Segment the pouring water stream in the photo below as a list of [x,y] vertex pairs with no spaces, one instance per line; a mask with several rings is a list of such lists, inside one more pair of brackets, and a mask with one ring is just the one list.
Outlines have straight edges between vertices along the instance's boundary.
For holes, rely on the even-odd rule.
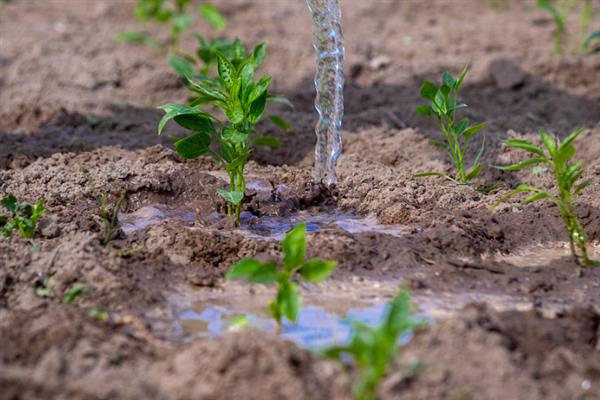
[[314,178],[316,182],[322,182],[329,186],[336,183],[335,164],[341,153],[342,144],[341,135],[341,128],[343,113],[344,55],[343,40],[341,26],[341,14],[338,0],[306,0],[307,4],[312,15],[313,43],[316,54],[316,70],[314,82],[316,91],[315,107],[319,115],[319,120],[315,129],[317,140],[315,151],[315,161]]

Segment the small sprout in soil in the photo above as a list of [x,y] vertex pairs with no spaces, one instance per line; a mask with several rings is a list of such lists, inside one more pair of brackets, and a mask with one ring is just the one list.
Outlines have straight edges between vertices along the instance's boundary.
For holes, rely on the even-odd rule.
[[268,285],[269,284],[277,284],[277,297],[269,306],[272,315],[280,327],[284,317],[292,323],[296,322],[301,306],[302,299],[297,284],[292,281],[297,273],[302,280],[312,283],[322,282],[328,278],[336,266],[335,261],[317,259],[305,260],[306,240],[306,229],[304,224],[300,224],[290,231],[282,241],[283,259],[283,266],[279,268],[274,262],[263,263],[255,259],[243,259],[232,266],[226,275],[226,279],[232,280],[237,279],[243,279],[253,283]]
[[55,296],[54,292],[51,289],[54,283],[54,279],[49,276],[44,278],[40,281],[36,281],[36,286],[35,294],[39,297],[53,299]]
[[103,237],[102,241],[103,245],[106,245],[113,239],[115,230],[118,228],[119,222],[118,218],[126,193],[125,191],[121,191],[115,203],[111,206],[109,203],[109,196],[108,192],[104,192],[99,201],[104,229],[103,230]]
[[31,239],[35,236],[36,226],[39,219],[45,212],[44,200],[39,200],[36,204],[32,205],[24,203],[18,204],[17,199],[14,195],[9,195],[1,200],[0,204],[11,216],[0,215],[0,236],[11,237],[14,230],[18,230],[22,238]]
[[461,184],[466,184],[481,173],[480,159],[484,151],[484,141],[474,160],[471,169],[467,170],[465,166],[465,156],[470,140],[485,127],[485,123],[471,125],[468,118],[457,120],[457,110],[467,107],[466,103],[458,103],[458,93],[469,68],[465,67],[457,80],[447,71],[442,74],[442,84],[438,86],[430,81],[425,81],[421,88],[420,95],[431,103],[417,107],[416,111],[421,115],[429,117],[444,135],[446,142],[437,142],[437,144],[448,151],[456,171],[455,178],[439,172],[427,172],[416,174],[417,177],[430,176],[441,176],[451,181]]
[[595,267],[599,264],[588,257],[586,246],[586,236],[577,215],[575,200],[582,191],[593,182],[589,179],[580,181],[584,173],[583,164],[580,160],[574,163],[570,162],[576,152],[573,142],[584,130],[579,129],[571,133],[561,142],[557,138],[553,138],[542,128],[539,134],[544,147],[543,148],[524,140],[515,139],[503,142],[510,147],[530,153],[532,157],[518,163],[506,166],[498,166],[497,168],[507,171],[517,171],[530,166],[545,165],[554,177],[558,195],[554,195],[548,192],[528,184],[522,184],[499,200],[497,205],[521,193],[529,193],[528,197],[524,199],[521,203],[525,205],[540,200],[549,200],[559,208],[569,237],[570,250],[579,266],[580,257],[584,267]]
[[[161,134],[166,123],[172,119],[181,126],[193,132],[192,134],[175,142],[176,151],[183,159],[194,159],[204,155],[210,155],[218,164],[222,165],[229,176],[229,190],[219,189],[217,193],[227,201],[228,216],[235,215],[235,225],[239,227],[241,207],[246,187],[244,172],[245,166],[255,146],[275,147],[280,145],[278,140],[270,136],[258,136],[254,126],[263,118],[266,104],[277,99],[268,93],[272,77],[265,75],[255,82],[255,70],[263,64],[266,54],[266,44],[259,44],[247,58],[244,52],[231,59],[217,52],[219,77],[215,80],[206,79],[198,81],[190,80],[190,86],[199,96],[192,107],[180,104],[166,104],[159,107],[166,113],[158,125],[158,134]],[[215,116],[196,108],[205,102],[223,111],[227,121],[221,123]],[[215,150],[210,144],[216,144]]]
[[106,321],[109,319],[109,315],[107,311],[96,309],[98,308],[92,308],[89,312],[89,316],[94,319],[101,321]]
[[388,306],[384,321],[377,329],[358,321],[352,321],[354,328],[353,337],[348,345],[332,347],[324,351],[324,355],[335,360],[342,361],[350,354],[360,371],[360,375],[353,388],[356,400],[376,400],[378,387],[388,368],[394,361],[399,348],[398,340],[403,334],[412,332],[424,326],[425,322],[414,316],[412,303],[408,291],[402,289]]
[[[555,24],[554,39],[554,52],[558,55],[562,54],[564,41],[568,33],[566,24],[569,16],[577,6],[580,0],[538,0],[537,4],[542,9],[548,12],[552,17]],[[587,51],[587,46],[586,39],[588,35],[590,23],[593,17],[592,0],[581,0],[582,6],[580,15],[579,32],[579,52],[583,53]]]
[[[143,23],[153,22],[170,27],[170,37],[167,45],[153,38],[138,32],[123,32],[114,37],[118,40],[139,43],[155,48],[167,59],[175,72],[184,77],[192,76],[197,73],[204,76],[208,73],[211,66],[216,64],[215,50],[227,53],[234,47],[233,43],[221,38],[212,39],[208,40],[198,34],[194,34],[200,46],[196,53],[197,58],[203,63],[203,67],[198,67],[198,61],[194,56],[181,50],[180,45],[181,35],[191,27],[194,21],[194,15],[188,11],[189,0],[139,0],[135,10],[135,14],[139,21]],[[215,6],[208,4],[203,4],[198,7],[198,12],[205,22],[218,31],[225,29],[226,22],[224,17]]]
[[77,297],[83,294],[90,289],[90,285],[86,284],[75,284],[75,285],[66,291],[63,297],[63,303],[65,304],[69,304],[73,302]]

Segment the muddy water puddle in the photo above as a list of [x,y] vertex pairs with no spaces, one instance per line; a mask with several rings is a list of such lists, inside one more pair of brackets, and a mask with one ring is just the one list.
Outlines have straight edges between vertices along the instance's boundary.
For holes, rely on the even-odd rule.
[[[385,315],[387,304],[398,290],[399,282],[359,281],[336,281],[317,286],[311,285],[303,287],[303,306],[296,324],[285,322],[280,333],[282,337],[308,349],[317,349],[347,343],[353,333],[353,321],[359,321],[374,326],[380,324]],[[204,292],[201,298],[187,296],[184,302],[179,294],[175,299],[175,329],[180,337],[190,340],[212,338],[242,329],[256,329],[264,332],[278,333],[275,321],[269,316],[268,305],[275,295],[274,289],[227,281],[223,288],[208,293]],[[466,306],[473,303],[483,303],[499,312],[511,310],[526,311],[533,309],[533,302],[525,297],[479,292],[445,293],[419,292],[412,295],[417,317],[423,319],[428,323],[455,316]],[[564,308],[560,304],[547,303],[541,311],[551,318]],[[401,340],[410,340],[409,334]]]
[[[400,237],[408,232],[408,227],[401,225],[383,225],[378,223],[375,216],[368,216],[364,217],[346,213],[336,212],[332,213],[300,211],[292,215],[286,216],[265,216],[257,217],[245,212],[241,215],[241,228],[227,231],[241,234],[247,237],[261,239],[282,239],[286,232],[298,224],[305,223],[307,232],[312,233],[338,228],[352,234],[369,232],[378,233]],[[183,207],[175,208],[165,205],[144,206],[133,213],[119,215],[119,219],[124,233],[129,234],[152,225],[156,225],[169,220],[177,220],[187,222],[193,227],[212,229],[218,229],[216,222],[220,216],[214,214],[203,220],[198,220],[196,212],[192,209]]]

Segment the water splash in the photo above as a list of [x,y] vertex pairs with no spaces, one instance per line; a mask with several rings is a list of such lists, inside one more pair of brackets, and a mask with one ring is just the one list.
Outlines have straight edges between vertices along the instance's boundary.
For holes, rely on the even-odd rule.
[[313,28],[313,44],[317,55],[315,80],[314,80],[316,91],[315,107],[319,115],[319,120],[315,129],[317,140],[315,151],[315,163],[314,178],[316,182],[323,182],[328,185],[336,184],[335,163],[341,152],[342,143],[341,136],[341,126],[343,114],[344,58],[343,40],[341,26],[341,14],[338,0],[306,0],[309,9],[312,14]]

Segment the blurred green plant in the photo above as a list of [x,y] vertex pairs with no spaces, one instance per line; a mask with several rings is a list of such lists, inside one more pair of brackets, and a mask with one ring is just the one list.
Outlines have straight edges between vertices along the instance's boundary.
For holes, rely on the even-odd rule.
[[468,67],[464,67],[460,76],[456,79],[447,71],[442,74],[442,82],[440,86],[426,80],[421,87],[420,95],[424,100],[429,100],[430,104],[420,106],[416,108],[417,113],[430,118],[437,127],[441,130],[447,142],[436,142],[436,144],[448,151],[456,172],[454,177],[438,172],[425,172],[416,174],[417,177],[432,176],[440,176],[460,184],[466,184],[481,173],[480,159],[483,154],[485,141],[483,143],[473,162],[471,169],[467,170],[465,166],[465,156],[470,140],[485,127],[485,123],[472,125],[467,117],[457,121],[457,111],[468,106],[458,102],[459,90],[468,71]]
[[590,53],[599,53],[600,51],[600,31],[596,31],[591,34],[586,40],[584,44],[586,51]]
[[379,383],[386,373],[389,367],[394,361],[399,349],[399,338],[404,334],[409,333],[421,328],[425,325],[425,320],[415,317],[411,299],[407,290],[401,290],[389,304],[382,324],[377,329],[359,321],[350,321],[354,327],[353,335],[348,345],[331,347],[323,352],[325,356],[342,362],[345,356],[351,355],[360,372],[359,378],[355,383],[353,389],[356,400],[376,400]]
[[[168,43],[164,44],[150,36],[137,32],[123,32],[114,37],[118,40],[140,43],[156,48],[168,61],[175,72],[180,75],[186,77],[197,75],[208,75],[211,65],[216,65],[216,51],[227,54],[233,51],[234,43],[222,38],[216,38],[208,39],[196,33],[194,35],[200,47],[196,52],[195,56],[185,52],[180,47],[181,35],[189,30],[194,21],[194,15],[188,11],[190,0],[139,0],[134,12],[138,20],[143,23],[156,23],[170,26],[170,35]],[[198,6],[198,13],[212,28],[218,31],[223,31],[226,27],[226,21],[224,17],[214,5],[206,3]]]
[[269,306],[272,315],[280,327],[283,317],[295,324],[301,307],[302,299],[297,285],[292,279],[297,275],[306,282],[319,283],[327,279],[336,267],[335,261],[317,259],[305,260],[306,244],[306,228],[304,224],[300,224],[291,230],[282,241],[283,259],[283,264],[279,269],[275,262],[261,262],[255,259],[244,259],[239,261],[230,268],[225,277],[230,280],[241,279],[254,283],[266,285],[277,284],[277,297]]
[[[264,118],[266,104],[270,101],[277,101],[281,99],[268,93],[272,78],[266,74],[255,82],[255,72],[264,62],[266,55],[266,44],[260,43],[248,57],[243,51],[231,58],[217,52],[219,78],[215,79],[189,80],[189,86],[197,95],[191,106],[171,103],[159,106],[166,112],[158,126],[159,136],[170,119],[193,133],[175,142],[175,150],[183,159],[194,159],[204,155],[209,155],[219,164],[223,166],[230,179],[229,190],[219,189],[218,194],[226,200],[228,216],[235,214],[235,225],[239,226],[242,201],[246,190],[245,166],[255,146],[277,147],[281,143],[272,136],[257,136],[255,125]],[[220,109],[224,113],[226,121],[222,123],[215,115],[202,111],[199,106],[210,104],[214,110]],[[281,125],[280,117],[269,117],[275,124]],[[284,128],[289,128],[284,120]],[[216,144],[216,149],[212,148],[212,144]]]
[[35,236],[36,226],[39,219],[46,211],[43,200],[40,200],[33,205],[24,203],[18,204],[17,199],[14,195],[9,195],[1,200],[0,203],[9,214],[10,216],[0,215],[0,236],[11,237],[14,230],[18,230],[22,238],[31,239]]
[[581,161],[570,163],[576,151],[573,142],[584,130],[578,129],[566,137],[562,142],[557,138],[552,138],[545,130],[540,129],[540,138],[544,148],[524,140],[515,139],[504,142],[507,146],[524,151],[532,155],[532,157],[518,163],[506,166],[497,166],[496,168],[506,171],[516,171],[529,167],[544,165],[553,175],[558,196],[528,184],[520,184],[517,188],[501,198],[496,204],[497,205],[521,193],[529,193],[529,196],[522,200],[521,204],[525,205],[541,200],[548,200],[555,204],[559,209],[563,218],[565,228],[568,234],[571,252],[577,264],[580,265],[580,258],[584,267],[597,267],[598,263],[588,257],[586,246],[586,236],[577,215],[575,200],[584,189],[592,183],[591,179],[580,181],[584,173],[583,165]]
[[562,54],[564,42],[568,35],[567,25],[567,21],[572,12],[576,11],[580,4],[579,27],[579,40],[578,52],[583,53],[587,52],[587,48],[586,41],[588,37],[590,24],[595,14],[592,4],[592,0],[538,0],[537,3],[539,7],[547,12],[551,15],[555,25],[554,40],[554,50],[555,54]]

